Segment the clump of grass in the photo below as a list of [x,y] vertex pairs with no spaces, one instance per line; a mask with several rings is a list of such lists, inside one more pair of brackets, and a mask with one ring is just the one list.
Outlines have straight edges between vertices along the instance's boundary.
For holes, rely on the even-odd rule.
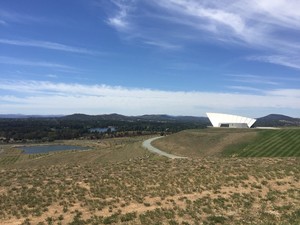
[[[0,220],[5,222],[14,219],[20,219],[25,224],[52,224],[177,224],[194,224],[201,223],[206,224],[227,223],[240,224],[251,219],[254,224],[264,222],[278,224],[296,224],[299,219],[300,191],[299,183],[300,177],[300,164],[298,159],[294,158],[269,159],[263,158],[210,158],[187,160],[174,160],[149,158],[141,160],[123,161],[104,164],[100,163],[78,164],[71,163],[67,164],[26,168],[19,169],[14,163],[12,167],[3,166],[0,170]],[[236,216],[231,216],[233,211]]]

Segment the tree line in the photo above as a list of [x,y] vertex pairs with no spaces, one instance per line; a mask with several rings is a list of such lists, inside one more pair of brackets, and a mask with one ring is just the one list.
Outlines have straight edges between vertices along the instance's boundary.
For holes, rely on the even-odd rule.
[[[192,122],[144,121],[128,121],[106,120],[100,120],[88,119],[82,120],[58,118],[23,118],[21,119],[0,119],[0,141],[5,142],[47,141],[84,138],[82,139],[97,139],[115,137],[131,136],[152,134],[159,133],[164,134],[177,132],[186,129],[206,128],[206,124],[199,122]],[[109,131],[105,133],[90,132],[90,128],[104,127],[108,127],[110,126],[115,127],[116,131]]]

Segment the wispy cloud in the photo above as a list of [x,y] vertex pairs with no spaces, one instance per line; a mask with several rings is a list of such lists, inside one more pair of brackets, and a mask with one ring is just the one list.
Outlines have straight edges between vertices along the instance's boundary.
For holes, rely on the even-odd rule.
[[226,76],[230,79],[228,80],[241,83],[246,83],[253,84],[258,85],[256,84],[273,85],[278,85],[281,83],[275,80],[279,79],[276,77],[261,76],[248,74],[231,74]]
[[3,64],[19,65],[26,66],[44,67],[54,68],[61,69],[66,69],[71,70],[69,69],[74,69],[76,68],[67,65],[55,63],[39,61],[32,61],[15,58],[3,56],[0,56],[0,63]]
[[179,49],[183,48],[179,45],[177,45],[165,42],[159,41],[149,41],[151,40],[143,42],[148,45],[159,47],[163,49],[168,49],[173,50]]
[[51,78],[58,78],[58,76],[54,74],[47,74],[46,77]]
[[[193,28],[212,32],[211,35],[217,39],[225,40],[236,43],[237,40],[244,43],[256,46],[262,46],[274,48],[273,44],[273,40],[278,43],[285,43],[282,36],[276,34],[276,32],[286,29],[294,31],[299,27],[300,15],[298,8],[300,7],[300,3],[297,1],[267,0],[262,0],[248,1],[244,0],[236,2],[237,1],[222,1],[222,2],[215,0],[209,1],[187,0],[163,0],[154,2],[158,5],[170,13],[175,13],[181,17],[181,19],[195,22],[193,23],[189,23],[195,27]],[[178,16],[173,22],[178,23]],[[298,44],[295,41],[293,45]],[[206,23],[206,27],[202,25]]]
[[247,91],[256,92],[263,93],[264,91],[264,90],[257,88],[245,86],[228,86],[227,88],[236,90]]
[[[221,92],[193,92],[171,91],[165,91],[149,89],[142,89],[128,88],[116,86],[98,85],[92,85],[59,83],[44,81],[23,81],[1,80],[0,85],[0,90],[10,91],[11,95],[0,95],[0,99],[5,99],[5,103],[0,101],[0,113],[13,112],[41,113],[41,111],[49,114],[50,108],[52,113],[69,113],[80,112],[94,114],[117,112],[129,115],[133,115],[149,113],[165,113],[173,115],[204,115],[205,111],[209,110],[233,112],[237,110],[246,109],[253,109],[250,111],[258,113],[261,110],[270,110],[270,113],[279,110],[300,110],[300,99],[299,90],[290,89],[269,91],[264,93],[256,94],[244,94]],[[22,93],[21,97],[19,93]]]
[[23,14],[12,11],[4,10],[5,9],[0,9],[0,20],[4,22],[5,24],[14,23],[26,24],[27,23],[39,23],[47,21],[45,19],[45,18],[38,17],[34,17],[30,15]]
[[284,55],[271,55],[267,56],[251,56],[247,58],[250,60],[258,61],[275,64],[283,66],[288,67],[295,69],[300,69],[300,56],[290,57],[292,56]]
[[[225,86],[228,88],[234,90],[241,91],[241,93],[258,93],[266,95],[279,95],[283,94],[285,96],[298,96],[298,93],[300,93],[300,89],[291,88],[293,87],[297,87],[297,85],[300,81],[300,78],[297,77],[281,76],[259,75],[247,74],[231,74],[226,76],[225,80],[230,81],[231,85]],[[285,88],[279,88],[284,86]],[[288,89],[287,87],[292,87]]]
[[123,31],[127,31],[130,27],[130,22],[128,21],[129,13],[132,9],[132,4],[136,1],[134,0],[112,0],[114,1],[110,1],[117,7],[117,9],[113,16],[109,17],[107,21],[108,24],[114,27],[119,30]]
[[274,89],[276,90],[271,90],[267,92],[268,94],[280,96],[288,96],[295,97],[299,98],[300,96],[300,89]]
[[[206,1],[192,0],[158,0],[140,1],[136,5],[136,1],[116,0],[111,0],[119,8],[118,13],[109,18],[108,23],[127,35],[132,35],[132,33],[139,33],[135,37],[142,39],[141,42],[148,45],[159,36],[161,43],[171,43],[176,46],[183,46],[188,44],[182,34],[187,33],[191,33],[191,28],[195,39],[200,42],[213,40],[217,43],[224,43],[241,46],[262,52],[261,50],[269,52],[269,56],[262,56],[255,59],[256,61],[267,62],[284,66],[298,69],[295,58],[300,58],[299,54],[300,50],[300,40],[292,37],[297,34],[300,27],[300,1],[294,0],[287,1],[279,0],[256,0],[250,1],[246,0],[234,1],[227,0],[223,1],[215,0]],[[149,26],[154,21],[158,24],[163,24],[162,26],[152,30]],[[165,45],[155,42],[151,45],[158,47],[167,49]],[[119,29],[120,28],[131,27],[130,32],[125,29]],[[166,34],[165,29],[167,25],[169,35]]]
[[86,54],[91,54],[93,55],[98,53],[84,48],[82,48],[76,47],[62,44],[53,42],[42,41],[32,40],[18,40],[4,39],[0,39],[0,44],[14,45],[19,46],[30,47],[34,47],[48,49],[61,51],[77,53]]
[[265,14],[264,18],[269,18],[269,20],[265,21],[271,24],[275,24],[282,27],[287,27],[296,30],[300,28],[300,25],[298,21],[300,20],[300,11],[299,13],[300,2],[296,0],[285,1],[281,0],[255,0],[253,5],[252,3],[252,11],[254,10],[258,10],[260,14]]
[[126,17],[126,13],[122,11],[116,16],[108,19],[108,23],[113,26],[117,28],[118,29],[124,29],[128,28],[128,24],[125,19]]
[[[215,33],[220,32],[224,32],[224,28],[225,30],[229,30],[228,35],[230,33],[236,35],[242,35],[245,31],[246,26],[245,22],[241,16],[232,12],[223,10],[222,7],[219,8],[215,6],[213,7],[208,7],[202,2],[194,0],[190,1],[184,0],[163,0],[157,2],[158,5],[166,9],[170,12],[175,12],[185,19],[189,18],[193,23],[194,28],[199,29],[205,28]],[[210,23],[209,26],[204,27],[198,24],[202,24],[204,23]],[[177,20],[174,21],[177,22]]]

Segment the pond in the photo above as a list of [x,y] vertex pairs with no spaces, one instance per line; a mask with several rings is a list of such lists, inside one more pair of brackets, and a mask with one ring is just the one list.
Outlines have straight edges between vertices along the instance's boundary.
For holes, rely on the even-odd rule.
[[24,146],[20,147],[24,152],[26,154],[30,154],[45,153],[57,151],[74,150],[86,150],[89,148],[79,146],[65,145],[41,145],[39,146]]

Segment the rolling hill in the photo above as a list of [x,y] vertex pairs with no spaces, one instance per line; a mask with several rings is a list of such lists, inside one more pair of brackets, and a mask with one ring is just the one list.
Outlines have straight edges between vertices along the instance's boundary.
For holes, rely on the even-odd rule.
[[266,127],[274,127],[293,126],[300,126],[300,119],[278,114],[271,114],[264,117],[258,118],[257,119],[257,120],[254,125],[254,126],[259,127],[259,126]]
[[133,122],[140,121],[161,122],[196,122],[209,123],[209,121],[207,117],[182,116],[173,116],[162,114],[140,115],[142,116],[126,116],[114,113],[114,114],[93,115],[79,114],[74,114],[61,117],[61,119],[72,120],[103,120],[122,121]]
[[188,130],[173,134],[162,139],[157,140],[152,144],[156,147],[169,153],[182,156],[186,156],[191,158],[212,157],[220,156],[225,157],[300,157],[300,129],[287,129],[289,128],[274,130],[246,129],[231,129],[209,128],[210,129],[194,130]]
[[[209,125],[210,123],[208,117],[186,116],[175,116],[163,114],[151,114],[136,116],[127,116],[115,113],[110,114],[90,115],[78,113],[68,115],[35,115],[13,114],[0,114],[0,119],[18,119],[39,118],[43,119],[44,118],[55,118],[63,120],[78,120],[82,121],[95,120],[93,121],[100,120],[121,121],[134,122],[140,121],[161,122],[174,122],[201,123]],[[300,118],[295,118],[284,115],[276,114],[271,114],[266,116],[258,118],[254,126],[258,127],[262,127],[266,126],[273,127],[280,126],[278,127],[287,126],[300,126]]]

